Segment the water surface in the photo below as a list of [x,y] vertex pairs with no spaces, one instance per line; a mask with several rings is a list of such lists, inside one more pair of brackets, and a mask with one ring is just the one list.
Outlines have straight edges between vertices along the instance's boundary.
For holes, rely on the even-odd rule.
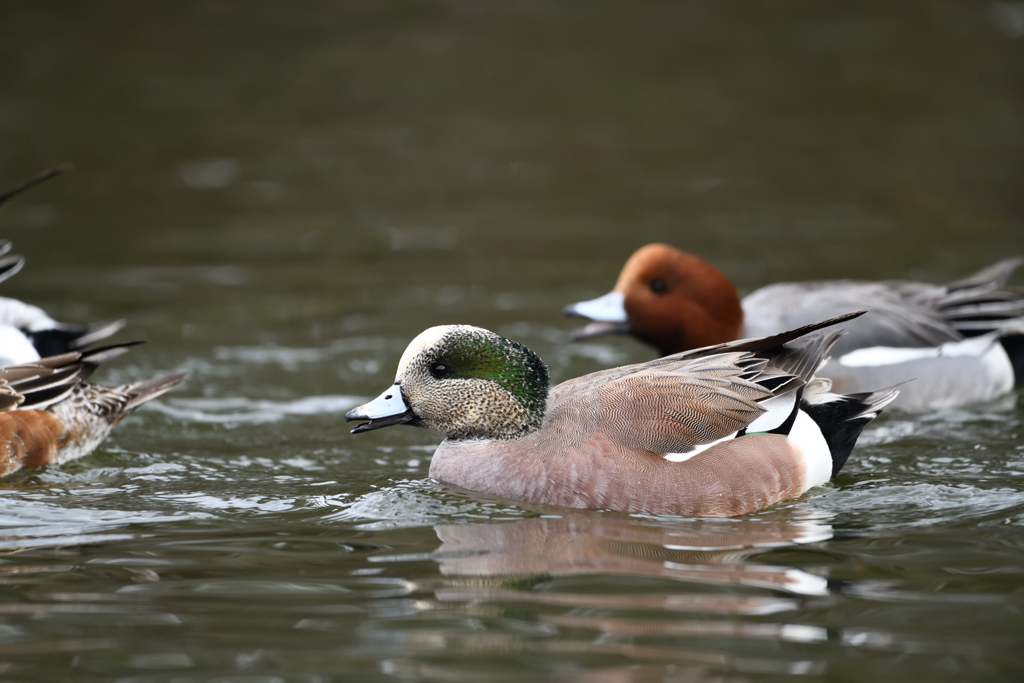
[[2,208],[0,230],[30,262],[3,290],[74,322],[130,316],[128,335],[151,340],[96,376],[108,384],[188,369],[185,386],[139,411],[93,456],[61,467],[19,473],[0,484],[0,676],[13,681],[239,682],[416,681],[963,680],[1018,680],[1024,671],[1024,413],[1018,393],[983,406],[919,417],[890,412],[869,428],[843,473],[829,485],[762,513],[726,521],[546,509],[450,489],[426,478],[436,436],[406,427],[350,437],[343,412],[387,387],[405,344],[427,326],[458,322],[484,326],[528,344],[546,360],[556,381],[652,355],[628,338],[570,344],[562,305],[606,292],[629,252],[650,240],[669,241],[713,260],[746,292],[772,281],[821,277],[955,279],[1024,248],[1023,13],[1019,2],[870,2],[847,8],[815,4],[506,2],[449,2],[180,3],[161,8],[122,2],[31,4],[3,9],[0,25],[0,180],[4,186],[67,159],[78,168]]

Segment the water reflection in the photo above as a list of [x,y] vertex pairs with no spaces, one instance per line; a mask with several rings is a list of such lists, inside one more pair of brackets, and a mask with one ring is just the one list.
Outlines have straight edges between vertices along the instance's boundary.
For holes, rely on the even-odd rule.
[[[818,519],[760,521],[756,520],[694,521],[665,526],[617,516],[596,514],[555,518],[530,518],[502,524],[473,524],[439,525],[434,528],[442,544],[434,556],[445,576],[546,577],[610,574],[633,577],[655,577],[713,585],[759,587],[805,595],[826,595],[826,579],[796,569],[751,563],[746,560],[761,548],[829,540],[832,527]],[[584,599],[603,601],[609,594]]]
[[[440,524],[433,528],[442,544],[431,555],[444,579],[433,591],[438,604],[426,610],[448,616],[433,628],[405,629],[401,635],[403,657],[382,662],[385,673],[435,681],[503,680],[499,659],[516,655],[535,655],[534,665],[543,668],[546,659],[590,662],[586,673],[547,671],[553,680],[643,681],[684,680],[724,671],[802,674],[824,671],[824,663],[803,657],[780,656],[770,643],[790,642],[802,647],[828,641],[827,629],[798,622],[796,612],[810,606],[829,602],[827,580],[800,569],[757,562],[757,555],[777,548],[829,540],[833,531],[824,516],[790,508],[784,514],[733,520],[687,520],[641,519],[614,514],[587,513],[524,519],[500,523]],[[444,651],[471,658],[486,657],[475,670],[412,658]],[[378,645],[389,637],[371,626],[366,635]],[[739,641],[746,655],[735,655],[735,646],[723,650],[722,643]]]

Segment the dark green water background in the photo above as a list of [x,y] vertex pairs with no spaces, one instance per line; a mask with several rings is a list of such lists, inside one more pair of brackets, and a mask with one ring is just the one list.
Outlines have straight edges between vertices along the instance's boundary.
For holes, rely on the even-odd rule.
[[982,407],[919,417],[889,413],[870,427],[846,469],[831,485],[759,515],[717,522],[539,509],[444,488],[425,478],[436,437],[403,427],[351,437],[343,411],[387,386],[405,344],[427,326],[458,322],[490,327],[539,351],[557,380],[652,355],[628,338],[571,345],[561,305],[605,292],[632,249],[658,239],[698,252],[724,269],[743,292],[778,280],[839,277],[950,280],[1024,249],[1024,2],[826,2],[368,1],[350,2],[6,2],[0,9],[0,186],[71,160],[77,169],[2,208],[0,230],[30,262],[1,292],[36,303],[64,321],[131,317],[128,336],[152,340],[96,377],[107,384],[188,369],[186,385],[131,418],[95,455],[62,467],[19,474],[0,483],[0,676],[3,680],[252,683],[405,680],[432,681],[1009,681],[1024,678],[1024,414],[1019,393]]

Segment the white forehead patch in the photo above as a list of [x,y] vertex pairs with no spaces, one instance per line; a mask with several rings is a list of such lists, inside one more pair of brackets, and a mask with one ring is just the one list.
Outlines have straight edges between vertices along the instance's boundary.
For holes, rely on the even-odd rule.
[[432,347],[449,333],[459,331],[472,332],[470,331],[487,332],[481,328],[465,325],[445,325],[429,328],[412,340],[404,352],[399,362],[396,377],[396,382],[400,382],[407,370],[410,363],[423,351]]

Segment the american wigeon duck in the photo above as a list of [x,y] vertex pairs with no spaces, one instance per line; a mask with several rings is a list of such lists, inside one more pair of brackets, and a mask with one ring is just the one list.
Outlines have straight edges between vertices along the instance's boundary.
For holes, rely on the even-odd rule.
[[1024,290],[1006,288],[1006,282],[1023,259],[1010,258],[945,287],[914,282],[870,282],[846,280],[776,284],[759,289],[740,301],[732,284],[717,268],[696,256],[664,244],[650,244],[636,251],[625,265],[612,292],[597,299],[567,306],[565,312],[595,321],[572,334],[575,340],[610,333],[627,333],[656,348],[663,355],[740,338],[773,334],[848,310],[868,309],[870,313],[846,325],[847,333],[834,345],[833,358],[819,373],[832,380],[835,392],[850,393],[907,381],[895,406],[918,411],[960,406],[994,399],[1024,380]]
[[[13,365],[37,361],[41,358],[81,350],[90,345],[114,334],[124,327],[126,320],[122,319],[85,325],[62,323],[55,320],[38,307],[12,298],[0,297],[0,366]],[[70,164],[49,169],[5,191],[0,194],[0,206],[31,187],[50,179],[70,169]],[[23,256],[9,255],[11,244],[8,240],[0,240],[0,283],[18,273],[26,261]]]
[[182,380],[184,373],[113,387],[91,385],[84,381],[99,365],[125,353],[133,342],[80,353],[75,352],[42,359],[37,362],[0,368],[0,476],[6,476],[20,469],[63,463],[90,454],[120,421],[142,404],[168,391]]
[[644,363],[590,374],[549,388],[548,369],[538,356],[523,345],[478,327],[452,325],[430,328],[415,338],[401,356],[394,384],[376,399],[349,412],[345,420],[367,420],[352,430],[354,434],[401,423],[423,427],[446,436],[431,458],[430,477],[464,488],[516,500],[567,507],[700,516],[727,516],[756,511],[827,482],[844,464],[861,430],[897,393],[892,389],[850,396],[830,394],[827,380],[814,379],[814,372],[840,334],[837,330],[809,334],[860,314],[850,314],[767,338],[721,344]]

